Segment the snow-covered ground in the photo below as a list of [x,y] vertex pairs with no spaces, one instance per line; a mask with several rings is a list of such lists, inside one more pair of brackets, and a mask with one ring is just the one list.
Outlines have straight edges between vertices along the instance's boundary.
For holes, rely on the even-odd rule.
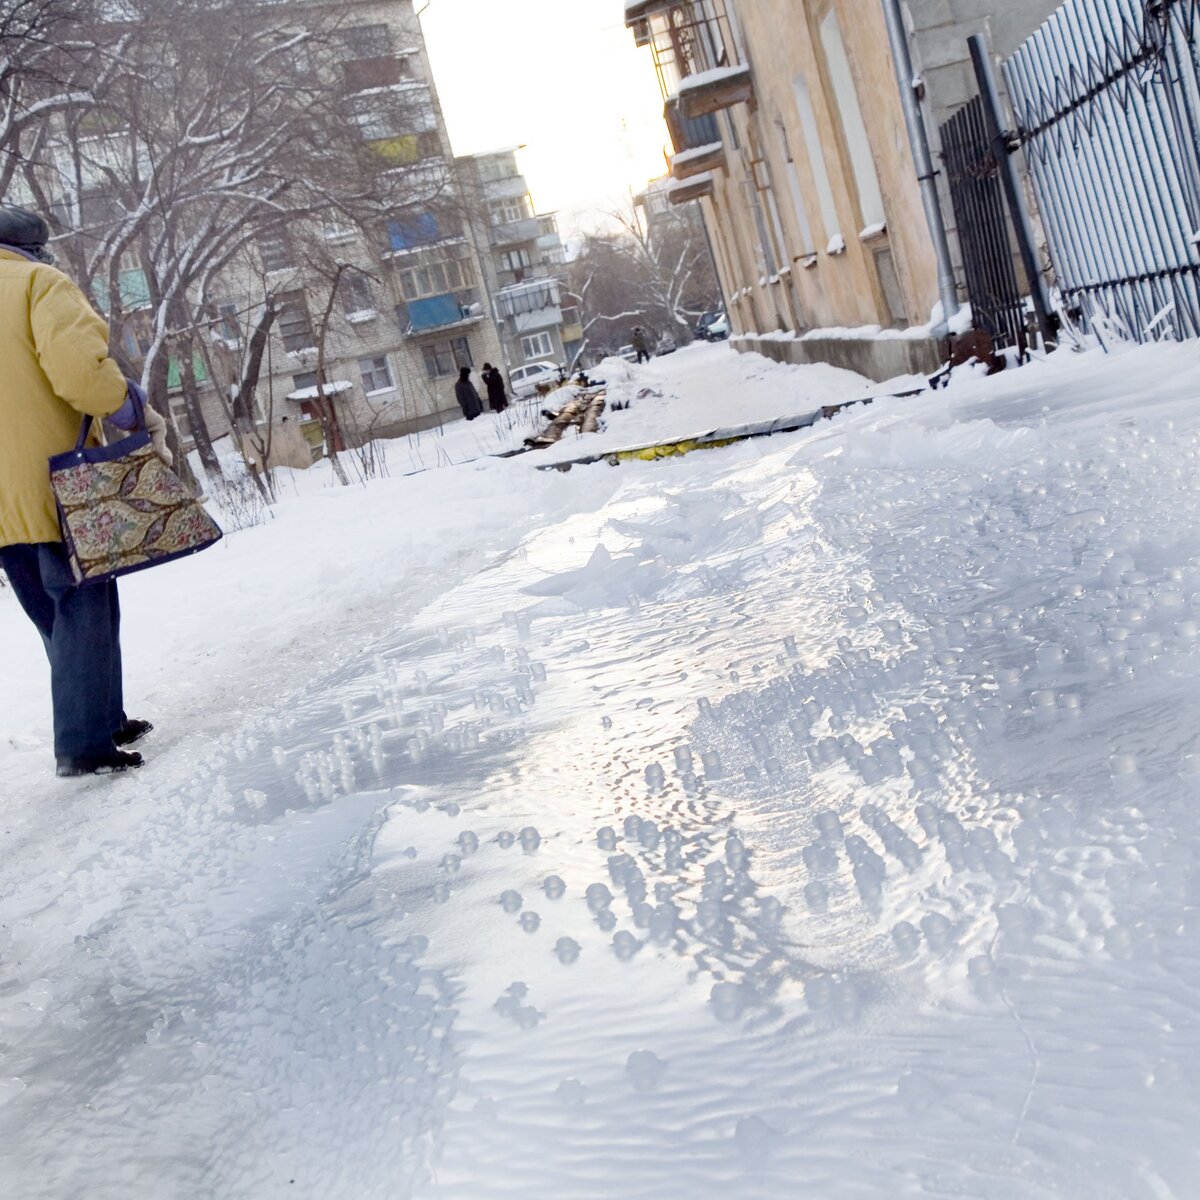
[[[44,662],[31,628],[0,592],[0,1181],[17,1198],[366,1199],[959,1197],[1177,1199],[1198,1195],[1200,1094],[1200,583],[1200,350],[1193,345],[1072,356],[913,400],[880,400],[804,432],[662,462],[538,472],[548,456],[479,457],[521,441],[521,423],[485,418],[390,447],[391,480],[334,491],[318,471],[299,478],[273,520],[195,558],[123,584],[130,711],[156,719],[143,772],[103,782],[52,779]],[[612,363],[608,432],[555,448],[560,458],[808,410],[868,391],[857,377],[700,347],[634,369]]]

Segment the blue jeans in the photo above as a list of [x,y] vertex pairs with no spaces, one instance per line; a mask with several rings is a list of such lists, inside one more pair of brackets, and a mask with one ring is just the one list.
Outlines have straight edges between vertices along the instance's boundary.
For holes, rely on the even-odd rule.
[[119,642],[120,615],[116,582],[76,585],[62,545],[53,543],[0,547],[0,563],[18,600],[42,636],[50,664],[54,720],[55,755],[59,758],[80,758],[114,753],[113,734],[124,721],[121,656]]

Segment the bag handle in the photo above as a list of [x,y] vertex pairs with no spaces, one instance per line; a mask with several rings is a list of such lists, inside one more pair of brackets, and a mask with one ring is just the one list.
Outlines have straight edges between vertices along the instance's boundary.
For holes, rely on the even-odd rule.
[[[130,432],[148,432],[145,416],[145,409],[140,393],[140,388],[130,385],[127,390],[127,396],[131,403],[136,417],[136,423]],[[85,415],[82,421],[75,449],[77,453],[82,452],[92,427],[94,419],[92,415]]]

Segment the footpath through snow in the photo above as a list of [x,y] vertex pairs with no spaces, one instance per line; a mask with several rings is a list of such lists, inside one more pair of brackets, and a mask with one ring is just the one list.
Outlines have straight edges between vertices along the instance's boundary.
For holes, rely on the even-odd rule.
[[[860,1197],[1181,1198],[1195,1195],[1200,1111],[1200,532],[1200,353],[1194,345],[1072,356],[912,401],[881,401],[800,433],[660,463],[539,472],[535,455],[446,466],[520,440],[518,422],[463,425],[391,448],[391,470],[447,465],[359,490],[325,490],[311,473],[274,520],[197,559],[129,580],[124,590],[131,699],[159,723],[140,774],[76,785],[50,779],[44,668],[32,631],[0,592],[0,1181],[19,1200],[484,1198]],[[599,439],[564,442],[562,457],[794,413],[863,393],[864,380],[703,347],[611,375],[613,396],[634,401]]]

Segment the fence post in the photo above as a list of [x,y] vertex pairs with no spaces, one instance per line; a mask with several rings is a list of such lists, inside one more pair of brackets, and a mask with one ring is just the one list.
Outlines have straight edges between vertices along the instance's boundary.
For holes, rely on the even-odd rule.
[[1020,255],[1029,283],[1032,303],[1044,346],[1050,348],[1056,344],[1056,321],[1051,315],[1048,292],[1036,251],[1032,222],[1013,158],[1012,136],[1004,127],[1003,112],[995,73],[983,35],[973,35],[969,40],[971,56],[981,96],[988,133],[1011,213]]

